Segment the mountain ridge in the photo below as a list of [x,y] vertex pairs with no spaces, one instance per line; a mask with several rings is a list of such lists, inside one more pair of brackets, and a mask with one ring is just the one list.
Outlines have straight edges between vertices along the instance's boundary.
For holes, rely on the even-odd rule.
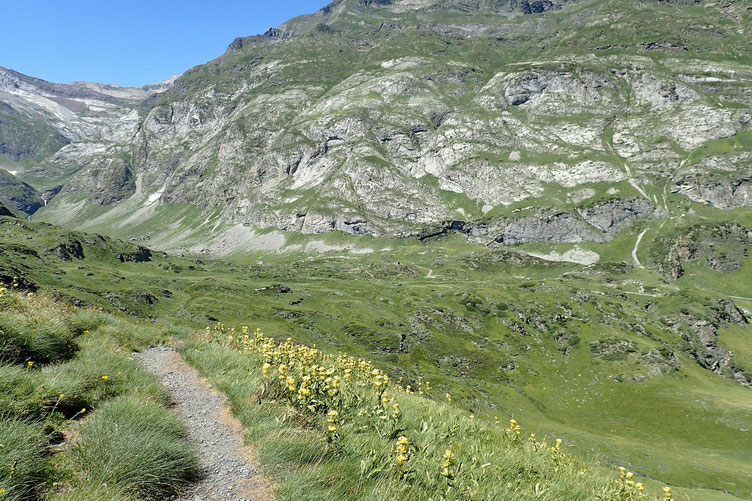
[[[584,209],[576,205],[610,197],[642,197],[664,212],[684,199],[725,208],[749,206],[750,183],[744,166],[749,156],[750,89],[739,79],[752,72],[752,65],[737,54],[750,18],[741,1],[726,6],[639,1],[640,9],[609,0],[582,0],[540,13],[519,16],[520,2],[334,2],[316,13],[295,18],[261,35],[236,39],[219,58],[188,70],[163,91],[150,96],[106,126],[58,152],[27,180],[48,190],[44,170],[56,173],[61,192],[39,215],[47,221],[86,226],[91,214],[124,203],[107,224],[118,235],[123,211],[161,209],[164,214],[175,204],[193,204],[221,232],[237,226],[317,234],[330,231],[413,238],[452,221],[505,219],[532,202],[538,213]],[[75,215],[65,199],[100,192]],[[696,33],[660,31],[670,18],[678,26],[696,26]],[[708,44],[710,28],[701,28],[710,13],[718,18],[712,38],[727,42]],[[744,21],[737,30],[719,21],[734,16]]]

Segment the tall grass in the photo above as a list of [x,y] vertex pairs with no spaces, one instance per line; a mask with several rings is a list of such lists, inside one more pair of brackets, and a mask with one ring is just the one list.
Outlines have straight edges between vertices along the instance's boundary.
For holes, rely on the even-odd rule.
[[[0,500],[32,500],[46,493],[50,499],[77,501],[134,501],[138,499],[165,499],[197,477],[196,457],[178,418],[165,408],[169,397],[155,377],[143,370],[129,355],[131,350],[162,339],[163,331],[151,326],[137,325],[124,318],[117,318],[99,311],[72,308],[47,297],[4,290],[0,293],[0,489]],[[55,447],[56,454],[50,455],[49,448],[53,441],[64,436],[71,437],[64,445]]]
[[49,473],[49,467],[45,460],[47,436],[46,436],[43,424],[16,420],[0,420],[0,493],[0,499],[17,501],[35,499],[39,488]]
[[372,499],[377,500],[491,500],[519,501],[535,499],[555,501],[640,499],[645,496],[638,478],[606,477],[567,454],[561,443],[553,438],[536,437],[512,420],[489,424],[449,404],[445,395],[433,395],[427,382],[417,381],[413,390],[396,384],[368,362],[340,355],[335,357],[290,342],[276,343],[258,333],[252,337],[240,332],[227,332],[220,326],[209,339],[204,336],[183,348],[184,356],[228,396],[238,418],[248,429],[248,439],[257,447],[261,461],[279,484],[279,499],[314,500]]
[[81,425],[76,431],[78,436],[73,447],[66,453],[64,466],[73,472],[73,485],[91,490],[98,486],[105,485],[118,494],[126,493],[139,499],[164,499],[177,492],[198,476],[198,463],[192,447],[185,439],[184,430],[179,419],[164,407],[135,396],[125,396],[106,403]]
[[24,298],[17,294],[10,294],[6,292],[0,300],[2,304],[0,308],[0,361],[19,363],[30,361],[37,363],[47,363],[59,361],[71,357],[75,351],[74,335],[76,334],[67,323],[61,311],[61,307],[45,299],[30,295]]

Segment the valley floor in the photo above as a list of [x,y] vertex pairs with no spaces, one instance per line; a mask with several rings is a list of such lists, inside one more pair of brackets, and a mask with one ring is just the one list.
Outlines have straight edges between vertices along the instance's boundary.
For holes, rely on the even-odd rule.
[[[17,408],[19,382],[5,388],[2,419],[30,416],[42,429],[76,430],[117,403],[127,389],[110,367],[95,365],[69,389],[57,390],[58,367],[66,373],[74,362],[84,369],[92,355],[127,357],[131,350],[181,341],[182,356],[228,398],[230,408],[245,428],[244,440],[253,445],[279,499],[338,499],[327,495],[340,489],[372,489],[364,499],[383,499],[385,485],[401,475],[389,459],[400,435],[361,434],[374,427],[355,414],[348,422],[354,434],[340,443],[345,452],[334,454],[326,433],[326,414],[306,412],[264,382],[264,358],[241,352],[203,333],[221,321],[240,332],[243,325],[320,349],[326,355],[342,352],[370,361],[402,389],[429,380],[433,388],[427,400],[390,392],[406,413],[411,408],[410,429],[422,430],[421,420],[436,413],[435,425],[469,427],[470,417],[490,434],[502,433],[515,418],[527,439],[532,432],[549,447],[560,437],[562,451],[608,489],[618,487],[620,465],[632,471],[652,496],[669,484],[675,499],[720,500],[746,499],[752,494],[751,440],[752,394],[747,386],[752,365],[749,337],[749,256],[735,237],[698,250],[696,261],[666,261],[691,230],[703,243],[735,231],[731,222],[707,235],[691,223],[669,227],[660,235],[638,227],[608,244],[578,244],[577,249],[598,254],[597,264],[540,260],[528,254],[565,255],[573,247],[531,245],[489,250],[450,235],[426,244],[365,241],[375,251],[368,254],[257,253],[225,259],[168,255],[124,242],[0,216],[0,280],[10,286],[15,276],[20,299],[28,292],[92,312],[94,324],[76,326],[59,361],[24,354],[2,368],[27,382],[33,412]],[[58,457],[67,458],[60,473],[41,473],[32,482],[35,495],[57,499],[88,499],[97,493],[84,480],[101,478],[76,463],[66,443]],[[7,310],[0,313],[4,332],[49,333],[40,326],[57,324],[54,316],[29,317],[21,322]],[[539,454],[527,440],[521,450],[498,438],[510,464],[525,469]],[[590,499],[586,485],[571,498],[553,497],[556,489],[522,474],[518,489],[550,488],[548,499]],[[62,415],[55,395],[89,395],[84,416],[67,404]],[[178,493],[198,475],[201,449],[193,444],[194,466],[172,484]],[[442,455],[425,431],[407,438],[432,450],[421,469]],[[712,268],[720,247],[726,260],[738,260],[740,268],[726,273]],[[140,391],[156,392],[158,406],[169,402],[169,394],[152,378]],[[44,455],[55,437],[41,434],[35,450]],[[640,267],[633,266],[630,255],[640,234]],[[359,466],[373,448],[375,455],[363,474]],[[41,367],[24,374],[23,364],[32,360]],[[469,449],[457,458],[481,457]],[[180,441],[190,436],[190,429],[176,434]],[[145,352],[150,357],[166,353],[158,349]],[[476,466],[456,460],[470,471]],[[448,392],[453,405],[444,408]]]

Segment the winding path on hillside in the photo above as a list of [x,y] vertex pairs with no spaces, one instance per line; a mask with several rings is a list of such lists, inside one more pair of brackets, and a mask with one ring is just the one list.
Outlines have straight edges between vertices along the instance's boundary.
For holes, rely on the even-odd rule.
[[638,249],[642,239],[647,231],[649,230],[645,229],[639,234],[635,243],[635,245],[632,251],[632,257],[634,262],[637,267],[642,268],[643,268],[643,266],[640,262],[637,255]]
[[176,499],[180,501],[212,501],[217,500],[248,501],[273,501],[274,497],[268,482],[253,459],[249,449],[244,446],[242,438],[242,425],[234,419],[223,395],[212,389],[206,380],[199,378],[195,370],[188,366],[172,347],[153,347],[133,355],[148,371],[156,375],[169,392],[173,403],[173,411],[183,420],[190,441],[195,445],[201,464],[202,478],[188,490]]

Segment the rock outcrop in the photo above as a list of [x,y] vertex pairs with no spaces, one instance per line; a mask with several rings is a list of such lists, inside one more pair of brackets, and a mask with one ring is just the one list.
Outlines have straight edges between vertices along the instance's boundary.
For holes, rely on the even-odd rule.
[[[555,1],[499,0],[406,0],[382,1],[338,0],[312,15],[298,17],[262,35],[235,39],[223,55],[165,84],[133,90],[87,83],[59,86],[0,69],[0,102],[65,139],[22,176],[43,190],[63,186],[40,214],[44,220],[84,227],[93,211],[100,215],[97,226],[118,235],[133,212],[146,219],[163,217],[187,205],[217,217],[216,228],[275,229],[313,234],[341,231],[357,235],[423,236],[448,221],[462,221],[469,238],[497,245],[534,241],[557,243],[607,240],[644,214],[667,217],[679,200],[704,203],[723,210],[750,206],[752,67],[738,60],[736,53],[752,48],[725,19],[746,19],[736,7],[671,5],[590,0]],[[679,26],[712,25],[718,54],[702,44],[703,33],[687,41]],[[625,44],[637,19],[641,19],[642,42]]]

